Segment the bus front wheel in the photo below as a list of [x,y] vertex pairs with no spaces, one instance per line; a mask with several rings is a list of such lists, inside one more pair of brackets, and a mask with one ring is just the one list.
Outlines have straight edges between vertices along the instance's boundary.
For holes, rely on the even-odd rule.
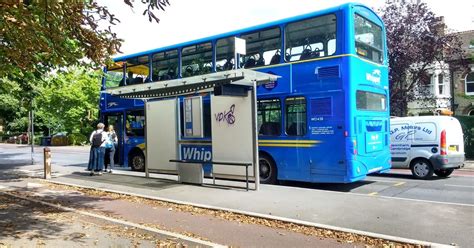
[[136,151],[131,153],[128,161],[129,165],[133,171],[145,171],[145,158],[142,152],[140,151]]
[[260,179],[260,183],[267,184],[276,184],[277,180],[277,172],[275,164],[272,158],[269,156],[265,154],[259,154],[259,165]]

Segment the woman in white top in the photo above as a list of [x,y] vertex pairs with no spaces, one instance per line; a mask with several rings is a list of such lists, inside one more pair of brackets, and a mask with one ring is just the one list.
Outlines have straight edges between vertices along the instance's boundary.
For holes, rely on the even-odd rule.
[[118,140],[118,138],[113,125],[109,125],[107,131],[107,139],[105,147],[106,147],[106,156],[108,153],[108,156],[109,160],[105,162],[105,167],[104,171],[107,172],[112,173],[112,171],[114,167],[114,157]]

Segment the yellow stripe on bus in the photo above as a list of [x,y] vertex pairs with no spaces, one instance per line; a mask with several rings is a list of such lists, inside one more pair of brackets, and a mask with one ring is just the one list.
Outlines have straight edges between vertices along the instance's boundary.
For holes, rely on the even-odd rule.
[[270,143],[266,144],[259,144],[259,146],[266,147],[313,147],[316,145],[312,144],[273,144]]
[[307,144],[314,144],[321,143],[321,141],[315,140],[259,140],[259,143],[290,143]]

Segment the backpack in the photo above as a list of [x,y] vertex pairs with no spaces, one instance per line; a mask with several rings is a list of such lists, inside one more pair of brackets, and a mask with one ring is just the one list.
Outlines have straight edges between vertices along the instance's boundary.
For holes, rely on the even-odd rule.
[[100,147],[102,143],[102,132],[96,132],[93,134],[92,141],[92,147]]

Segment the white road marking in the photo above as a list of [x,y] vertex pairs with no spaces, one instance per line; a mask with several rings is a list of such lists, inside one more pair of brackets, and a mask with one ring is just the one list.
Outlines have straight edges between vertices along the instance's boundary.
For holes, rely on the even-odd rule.
[[445,186],[451,187],[455,187],[470,188],[474,188],[474,186],[463,185],[459,185],[445,184]]

